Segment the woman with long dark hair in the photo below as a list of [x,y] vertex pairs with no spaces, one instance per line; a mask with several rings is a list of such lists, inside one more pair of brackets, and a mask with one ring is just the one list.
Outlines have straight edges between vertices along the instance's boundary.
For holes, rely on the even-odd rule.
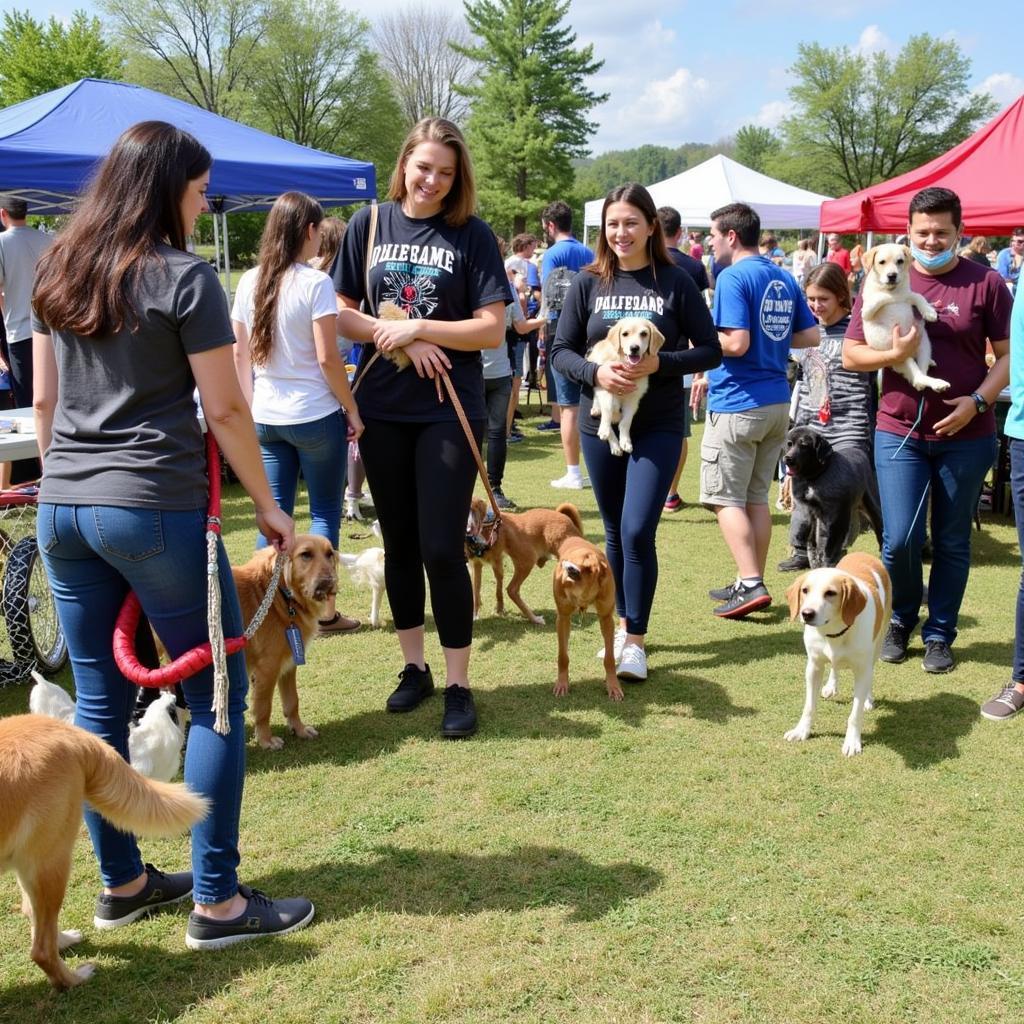
[[[116,618],[127,592],[134,589],[150,622],[173,658],[207,640],[205,527],[207,486],[202,435],[192,397],[198,385],[207,423],[255,505],[256,525],[267,539],[286,552],[294,541],[293,523],[273,499],[260,459],[253,423],[232,366],[232,334],[225,297],[212,267],[185,251],[185,240],[205,205],[212,157],[196,139],[171,125],[156,121],[136,124],[118,139],[70,222],[39,264],[34,294],[35,417],[43,468],[38,510],[38,540],[72,661],[77,697],[76,724],[109,742],[126,759],[135,691],[113,662],[112,637]],[[247,678],[243,654],[229,656],[228,734],[214,731],[212,668],[182,682],[192,717],[184,768],[185,783],[211,801],[210,814],[192,830],[192,872],[166,874],[143,862],[135,838],[115,829],[88,807],[85,815],[104,884],[93,919],[98,928],[118,928],[159,907],[193,897],[185,944],[203,950],[303,927],[314,916],[306,899],[273,900],[238,883],[238,831],[245,762],[244,714]],[[238,636],[244,625],[223,545],[217,553],[225,636]]]
[[[721,347],[708,310],[690,274],[675,265],[667,251],[656,207],[644,186],[630,183],[613,189],[605,198],[595,261],[574,280],[560,318],[552,356],[554,368],[582,385],[580,428],[581,446],[604,524],[607,553],[616,584],[616,600],[620,623],[615,640],[618,675],[637,682],[647,677],[645,638],[658,577],[655,536],[663,504],[679,459],[686,424],[682,376],[716,367],[721,362]],[[650,384],[631,426],[632,453],[612,456],[608,443],[597,438],[598,421],[589,414],[595,384],[617,394],[630,393],[645,376]],[[660,351],[633,365],[620,362],[600,365],[587,361],[586,354],[623,317],[648,318],[666,339]]]
[[[240,385],[250,402],[264,465],[275,499],[289,515],[293,514],[300,470],[308,490],[312,533],[325,537],[338,549],[348,441],[356,441],[363,430],[336,339],[337,306],[332,282],[327,274],[306,264],[320,250],[323,213],[319,203],[303,193],[287,192],[278,198],[270,211],[261,240],[258,265],[245,273],[239,282],[231,315],[236,339],[235,359]],[[326,618],[319,624],[322,635],[358,630],[360,622],[337,613],[333,596],[325,608]],[[261,535],[258,546],[267,544]]]

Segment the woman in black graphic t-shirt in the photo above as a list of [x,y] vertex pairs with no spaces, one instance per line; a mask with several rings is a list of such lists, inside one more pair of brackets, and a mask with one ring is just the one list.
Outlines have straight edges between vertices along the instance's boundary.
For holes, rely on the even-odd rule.
[[[715,368],[722,360],[721,348],[710,314],[692,278],[669,258],[655,207],[646,189],[634,183],[613,189],[604,202],[596,260],[574,280],[560,318],[552,355],[553,368],[582,384],[580,427],[581,446],[605,528],[607,553],[616,583],[616,598],[620,624],[615,641],[619,677],[637,681],[647,678],[645,636],[659,572],[654,538],[663,503],[680,455],[685,426],[683,375]],[[616,394],[631,392],[641,377],[650,377],[648,390],[641,402],[631,428],[632,453],[612,456],[608,443],[597,438],[598,420],[590,414],[595,383]],[[625,317],[648,318],[666,339],[660,351],[633,366],[622,363],[599,365],[588,361],[585,354],[606,335],[613,324]]]
[[[394,712],[410,711],[433,692],[433,679],[424,659],[425,568],[430,588],[432,608],[446,662],[445,708],[441,733],[448,737],[468,736],[476,730],[476,714],[467,680],[472,628],[472,594],[464,556],[465,527],[476,469],[470,447],[449,400],[439,401],[434,379],[441,368],[447,369],[479,445],[486,417],[480,351],[504,343],[504,305],[511,298],[502,261],[489,228],[472,214],[476,200],[472,168],[464,140],[454,123],[430,117],[415,125],[402,147],[379,218],[369,258],[369,296],[365,296],[370,209],[360,210],[351,220],[332,278],[345,309],[340,315],[341,333],[387,352],[402,348],[413,365],[399,372],[391,361],[380,358],[362,372],[374,349],[365,345],[360,368],[358,399],[365,426],[360,451],[381,526],[386,554],[386,586],[405,666],[386,706]],[[405,320],[381,320],[356,310],[365,298],[374,312],[389,301],[407,312]]]

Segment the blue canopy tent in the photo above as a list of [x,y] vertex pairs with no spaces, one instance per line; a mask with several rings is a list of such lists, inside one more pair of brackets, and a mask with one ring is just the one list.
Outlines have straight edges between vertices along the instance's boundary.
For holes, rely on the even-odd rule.
[[287,141],[138,85],[88,78],[0,110],[0,191],[25,198],[33,215],[68,213],[97,165],[123,130],[142,120],[164,120],[191,133],[212,153],[214,160],[208,194],[212,212],[219,214],[227,254],[226,213],[268,209],[278,194],[289,189],[305,192],[327,206],[374,199],[377,191],[373,164],[321,152]]

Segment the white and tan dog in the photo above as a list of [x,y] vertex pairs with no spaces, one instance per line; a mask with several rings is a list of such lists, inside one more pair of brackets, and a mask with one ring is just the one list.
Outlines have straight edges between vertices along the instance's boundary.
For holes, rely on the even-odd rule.
[[[915,323],[914,314],[915,309],[929,323],[939,319],[936,310],[923,296],[910,290],[909,275],[912,258],[910,249],[906,246],[889,243],[873,247],[866,252],[862,259],[865,272],[862,288],[863,299],[862,316],[865,340],[870,347],[881,352],[892,349],[893,328],[898,326],[901,334],[906,334]],[[950,388],[950,382],[929,375],[928,370],[933,364],[931,357],[931,344],[923,324],[918,324],[920,340],[916,356],[892,367],[918,390],[930,388],[940,393]]]
[[[620,319],[609,331],[605,338],[596,344],[588,355],[588,360],[600,365],[619,362],[635,367],[647,354],[656,354],[664,343],[664,336],[651,321],[641,318]],[[649,377],[645,376],[635,381],[636,388],[627,394],[616,395],[595,384],[591,415],[601,417],[598,433],[600,439],[608,442],[612,455],[632,452],[630,428],[640,402],[649,387]],[[613,423],[618,425],[618,438],[612,430]]]
[[892,589],[889,575],[879,559],[864,552],[854,552],[841,559],[836,567],[815,569],[800,576],[786,592],[792,619],[800,617],[804,624],[804,642],[807,655],[805,704],[798,724],[784,735],[788,741],[805,741],[812,732],[818,694],[827,664],[830,669],[828,680],[821,690],[821,697],[830,698],[837,693],[837,673],[840,668],[850,668],[854,675],[853,701],[842,750],[847,757],[861,753],[861,730],[864,710],[871,710],[874,667],[879,655],[892,610]]

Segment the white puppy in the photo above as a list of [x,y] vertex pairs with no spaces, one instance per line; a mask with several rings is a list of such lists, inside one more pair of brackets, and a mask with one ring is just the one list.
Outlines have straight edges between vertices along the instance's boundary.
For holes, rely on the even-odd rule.
[[[656,354],[664,343],[664,336],[651,321],[640,318],[625,318],[618,321],[609,331],[606,337],[595,345],[586,358],[599,365],[618,362],[636,366],[647,354]],[[591,415],[601,417],[598,433],[600,439],[608,442],[612,455],[632,452],[630,429],[640,401],[648,389],[649,377],[645,376],[635,381],[634,391],[621,395],[614,394],[595,384]],[[612,429],[612,424],[618,424],[618,439]]]
[[[862,260],[864,268],[862,318],[866,343],[873,349],[884,351],[892,349],[893,328],[898,326],[901,334],[906,334],[915,323],[914,309],[929,323],[939,319],[936,310],[923,296],[910,290],[909,273],[912,257],[909,247],[890,243],[873,247],[864,254]],[[892,367],[918,390],[929,388],[941,393],[951,387],[948,381],[927,375],[932,362],[930,341],[923,324],[919,324],[920,340],[916,356]]]
[[[369,621],[372,628],[379,628],[381,623],[380,612],[382,598],[385,592],[385,553],[383,547],[371,547],[358,554],[339,554],[340,561],[348,570],[351,578],[355,584],[371,587],[371,607]],[[380,539],[381,533],[378,520],[373,522],[372,529],[375,535]]]
[[842,558],[836,567],[815,569],[799,577],[786,592],[793,620],[800,617],[804,624],[804,643],[807,656],[805,702],[801,718],[794,728],[785,733],[785,740],[805,741],[812,731],[818,693],[827,664],[830,669],[828,681],[821,690],[821,697],[830,698],[837,693],[837,670],[850,667],[854,675],[853,701],[842,750],[844,755],[853,756],[861,752],[861,730],[864,711],[872,708],[873,672],[891,616],[892,590],[889,575],[879,559],[864,552],[854,552]]
[[32,676],[35,683],[29,694],[29,707],[31,713],[51,717],[73,725],[76,709],[76,702],[63,688],[47,680],[37,672],[33,671]]

